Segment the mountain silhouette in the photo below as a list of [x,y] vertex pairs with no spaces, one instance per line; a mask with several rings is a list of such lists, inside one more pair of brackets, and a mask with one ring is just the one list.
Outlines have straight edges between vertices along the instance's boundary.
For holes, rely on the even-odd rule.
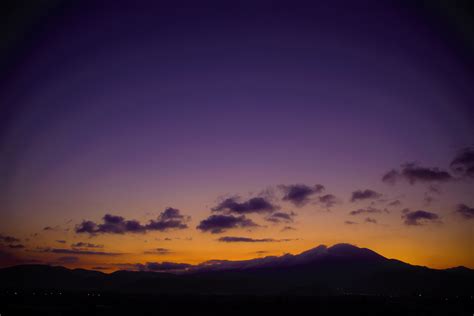
[[223,294],[256,295],[340,295],[351,294],[400,296],[405,295],[423,295],[430,296],[453,295],[468,296],[474,294],[474,271],[464,267],[459,267],[441,270],[411,265],[395,259],[388,259],[369,249],[361,248],[348,244],[338,244],[331,247],[322,245],[296,255],[271,256],[243,261],[210,261],[172,273],[168,272],[134,271],[118,271],[108,274],[96,271],[80,269],[69,269],[57,266],[37,265],[21,265],[0,269],[0,288],[9,289],[51,289],[109,291],[137,293],[170,294]]

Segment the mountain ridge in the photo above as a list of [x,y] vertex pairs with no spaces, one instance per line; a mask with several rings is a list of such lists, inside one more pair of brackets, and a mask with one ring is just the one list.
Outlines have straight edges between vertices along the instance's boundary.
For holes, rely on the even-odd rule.
[[93,270],[79,269],[69,269],[61,266],[35,265],[21,265],[0,269],[0,288],[9,289],[38,289],[42,288],[55,289],[109,291],[169,294],[240,294],[271,295],[275,294],[296,295],[341,295],[347,293],[354,293],[376,295],[410,295],[421,292],[425,295],[472,295],[474,291],[474,270],[463,267],[457,267],[446,269],[433,269],[426,267],[412,265],[395,259],[389,259],[367,248],[360,248],[350,244],[337,244],[330,247],[321,245],[295,255],[288,254],[240,261],[213,261],[188,267],[183,271],[135,271],[119,270],[109,274]]

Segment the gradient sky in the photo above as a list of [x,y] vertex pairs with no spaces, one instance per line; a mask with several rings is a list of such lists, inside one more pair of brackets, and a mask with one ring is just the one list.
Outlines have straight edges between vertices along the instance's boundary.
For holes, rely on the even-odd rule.
[[[35,262],[111,270],[152,262],[198,263],[213,259],[235,260],[303,251],[320,244],[351,243],[409,263],[441,268],[463,265],[474,269],[474,100],[473,27],[463,12],[442,1],[403,6],[377,1],[362,5],[340,1],[296,3],[274,1],[224,2],[167,2],[77,1],[12,9],[3,37],[0,91],[2,114],[0,120],[0,265]],[[237,218],[244,225],[213,233],[196,227],[213,215]],[[106,213],[141,222],[138,230],[109,230],[99,225]],[[273,206],[266,210],[245,202],[255,197]],[[150,219],[165,224],[165,229],[146,229]],[[96,223],[95,228],[80,232],[84,220]],[[253,239],[236,242],[218,241],[228,236]],[[160,214],[170,207],[180,211],[169,218]],[[320,198],[328,194],[335,196],[329,206]],[[233,207],[217,207],[228,197]],[[182,226],[166,229],[173,219]],[[247,225],[249,219],[259,226]]]

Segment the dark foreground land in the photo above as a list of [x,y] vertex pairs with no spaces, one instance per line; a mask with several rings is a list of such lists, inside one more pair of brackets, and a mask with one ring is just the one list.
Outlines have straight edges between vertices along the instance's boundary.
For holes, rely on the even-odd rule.
[[287,315],[291,316],[308,315],[413,315],[474,316],[474,271],[464,267],[439,270],[409,264],[393,259],[388,259],[370,250],[345,244],[330,247],[320,246],[297,255],[286,255],[279,257],[268,257],[236,262],[225,262],[214,265],[195,266],[179,273],[144,271],[116,271],[108,274],[97,271],[44,265],[21,265],[0,269],[0,316],[21,315],[231,315]]
[[471,316],[474,312],[474,301],[472,297],[424,297],[414,296],[398,297],[353,295],[333,296],[250,296],[228,295],[157,295],[86,292],[63,292],[42,290],[37,292],[3,292],[0,297],[0,312],[1,316],[18,315],[180,315],[184,314],[201,315],[346,315],[465,315]]

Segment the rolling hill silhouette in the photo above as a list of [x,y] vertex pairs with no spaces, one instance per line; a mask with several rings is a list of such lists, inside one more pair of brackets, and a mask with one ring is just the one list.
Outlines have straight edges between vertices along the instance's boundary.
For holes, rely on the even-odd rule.
[[451,295],[469,296],[474,294],[474,270],[462,267],[440,270],[411,265],[394,259],[388,259],[371,250],[347,244],[338,244],[331,247],[319,246],[297,255],[288,254],[278,257],[269,257],[240,261],[212,261],[190,267],[178,273],[139,271],[118,271],[108,274],[96,271],[77,269],[72,270],[63,267],[42,265],[21,265],[0,269],[0,289],[51,289],[74,290],[113,291],[123,293],[162,294],[186,294],[279,295],[338,295],[351,294],[399,296],[406,295],[419,295],[432,296]]

